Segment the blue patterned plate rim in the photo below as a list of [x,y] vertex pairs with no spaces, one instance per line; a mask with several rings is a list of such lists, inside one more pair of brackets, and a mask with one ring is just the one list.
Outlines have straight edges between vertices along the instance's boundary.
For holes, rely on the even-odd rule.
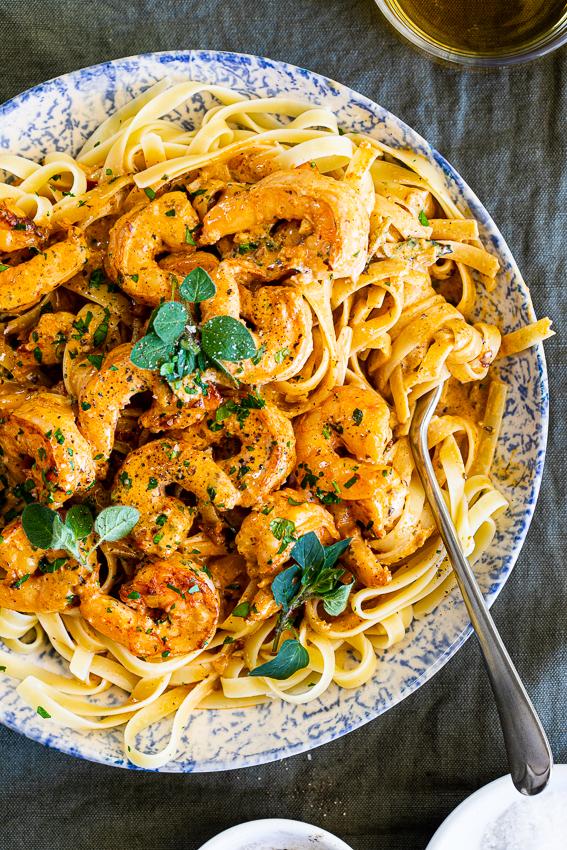
[[[30,97],[63,88],[65,82],[95,77],[102,80],[106,77],[116,89],[126,87],[128,74],[133,67],[156,62],[167,73],[167,63],[183,63],[187,65],[187,79],[209,80],[202,68],[226,65],[229,78],[237,68],[279,73],[282,79],[309,83],[318,89],[318,97],[342,95],[372,116],[379,115],[383,121],[390,120],[403,134],[411,139],[411,147],[426,157],[442,171],[449,188],[453,185],[464,198],[471,214],[490,232],[482,236],[506,263],[514,282],[511,291],[519,296],[518,311],[529,321],[535,320],[531,297],[505,241],[483,205],[467,184],[445,159],[429,143],[402,121],[366,97],[331,79],[291,64],[246,54],[205,50],[197,51],[167,51],[136,55],[106,62],[74,71],[41,83],[12,98],[0,107],[0,115],[5,118],[22,107]],[[270,748],[258,753],[221,758],[213,761],[191,759],[189,752],[183,762],[183,752],[159,772],[200,772],[238,769],[274,761],[300,753],[329,742],[367,723],[401,701],[432,677],[455,653],[473,632],[470,623],[464,625],[444,651],[439,653],[409,685],[400,688],[385,705],[375,707],[337,729],[332,727],[318,737],[278,746],[279,738],[275,737]],[[490,607],[502,589],[518,557],[533,515],[542,479],[546,448],[549,414],[549,395],[545,356],[541,344],[534,349],[536,370],[532,393],[537,411],[537,435],[534,439],[536,456],[532,467],[529,494],[520,523],[514,530],[514,542],[495,578],[484,592]],[[5,726],[53,749],[93,761],[136,770],[141,769],[126,760],[122,753],[109,757],[84,744],[86,739],[72,740],[72,730],[62,730],[57,735],[49,724],[33,727],[34,712],[22,703],[21,710],[1,714],[0,720]],[[289,95],[309,100],[309,93],[303,91]],[[192,747],[189,737],[188,750]]]

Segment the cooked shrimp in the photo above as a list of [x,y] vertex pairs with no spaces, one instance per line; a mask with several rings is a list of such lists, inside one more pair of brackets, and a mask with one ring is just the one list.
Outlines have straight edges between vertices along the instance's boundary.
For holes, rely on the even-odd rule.
[[189,254],[184,252],[170,254],[158,263],[159,267],[164,270],[177,275],[180,284],[184,278],[198,267],[204,269],[209,275],[213,276],[219,264],[219,260],[214,255],[204,251],[196,251],[195,253]]
[[10,252],[32,247],[38,249],[42,247],[48,236],[49,230],[39,226],[16,207],[14,199],[6,199],[0,202],[0,252]]
[[248,574],[253,578],[262,578],[261,586],[268,583],[281,569],[290,556],[295,540],[285,542],[278,522],[285,520],[291,524],[293,539],[314,531],[323,545],[328,545],[339,537],[333,518],[329,512],[309,494],[289,488],[285,488],[268,497],[263,504],[254,505],[251,513],[245,518],[235,540],[239,552],[245,558]]
[[210,176],[202,172],[200,177],[190,183],[187,187],[191,194],[192,203],[201,221],[209,210],[222,199],[233,196],[248,188],[242,183],[232,181],[228,169],[221,177],[217,176]]
[[208,561],[208,569],[219,594],[221,611],[219,619],[223,621],[228,616],[229,610],[235,607],[249,581],[246,571],[244,559],[236,553]]
[[[219,467],[226,473],[240,493],[239,504],[244,507],[250,507],[266,497],[283,483],[292,470],[295,460],[295,438],[290,421],[273,405],[248,394],[241,393],[226,402],[219,409],[215,417],[192,427],[185,432],[184,439],[200,450],[205,450],[211,445],[217,445],[225,457],[216,461]],[[238,445],[231,448],[230,441],[236,441]]]
[[255,364],[251,359],[235,363],[224,362],[225,368],[240,381],[253,384],[263,384],[275,379],[285,380],[298,373],[312,352],[312,318],[310,309],[302,294],[292,286],[285,285],[256,287],[262,273],[252,264],[245,261],[230,259],[222,261],[213,277],[217,291],[215,296],[201,303],[202,317],[204,322],[219,316],[230,316],[242,322],[247,321],[255,329],[251,332],[261,359]]
[[305,224],[304,237],[300,245],[283,249],[281,253],[282,270],[295,269],[318,278],[325,277],[331,272],[337,277],[351,276],[358,277],[366,265],[369,228],[369,217],[363,203],[355,192],[345,183],[341,183],[312,169],[301,168],[289,171],[280,171],[263,178],[247,192],[220,201],[204,218],[201,244],[213,244],[226,235],[252,230],[264,224],[276,225],[280,220],[300,220]]
[[[16,519],[2,530],[0,541],[0,569],[5,571],[4,577],[0,579],[0,606],[21,612],[50,613],[61,612],[70,607],[77,598],[78,588],[83,585],[90,574],[89,570],[71,558],[62,550],[39,550],[31,545],[23,529],[21,519]],[[91,560],[94,567],[94,554]]]
[[352,503],[343,502],[337,505],[330,506],[330,511],[335,519],[337,528],[342,539],[351,538],[351,544],[342,557],[343,562],[362,584],[368,587],[383,586],[389,583],[392,577],[388,566],[382,565],[363,537],[354,512]]
[[[391,577],[388,565],[396,563],[414,553],[429,538],[436,526],[430,511],[427,507],[416,516],[411,512],[411,500],[410,483],[414,466],[407,438],[401,438],[396,442],[391,459],[393,473],[387,488],[371,499],[362,499],[358,501],[344,501],[328,506],[342,538],[352,537],[351,545],[343,557],[345,564],[365,586],[380,586],[390,583]],[[410,499],[408,515],[404,515],[404,509],[409,505],[406,499]],[[365,529],[364,536],[360,529]]]
[[95,582],[90,582],[79,591],[81,599],[80,611],[84,618],[101,633],[111,638],[137,656],[155,658],[188,653],[206,646],[215,632],[219,617],[219,597],[213,582],[197,564],[186,556],[175,553],[167,560],[152,559],[138,569],[132,580],[122,585],[120,592],[121,601],[100,592]]
[[40,317],[39,322],[31,333],[27,342],[19,346],[16,351],[16,360],[13,371],[16,378],[21,380],[31,369],[41,366],[61,364],[63,357],[64,347],[72,332],[75,315],[65,311],[53,313],[46,313]]
[[89,253],[84,233],[78,228],[61,221],[60,226],[66,235],[65,240],[55,243],[30,259],[15,266],[10,266],[0,271],[0,311],[16,311],[53,290],[76,274],[88,260]]
[[155,433],[162,430],[177,429],[185,429],[203,420],[206,416],[219,407],[222,402],[222,398],[215,384],[210,382],[203,386],[191,385],[191,395],[182,385],[175,394],[165,379],[161,378],[154,373],[152,386],[153,394],[153,401],[151,407],[141,415],[139,421],[141,426]]
[[26,382],[4,380],[0,379],[0,414],[4,415],[8,412],[12,411],[19,407],[37,393],[37,389],[30,383]]
[[[342,386],[334,389],[325,401],[315,409],[301,416],[295,425],[297,444],[297,464],[296,475],[301,482],[301,487],[320,488],[324,485],[331,493],[335,492],[343,499],[353,500],[369,498],[383,488],[384,479],[389,475],[385,463],[386,450],[392,445],[391,414],[389,406],[378,394],[355,386]],[[342,457],[346,450],[351,456]]]
[[279,607],[275,599],[271,586],[259,587],[252,600],[249,613],[246,618],[246,622],[263,621],[268,619],[277,613]]
[[112,490],[112,499],[120,504],[135,506],[142,516],[131,535],[139,548],[151,554],[168,555],[183,542],[191,528],[198,510],[185,505],[181,500],[166,493],[166,487],[171,484],[179,485],[197,498],[199,508],[210,503],[213,507],[230,509],[238,503],[241,494],[224,471],[209,454],[195,450],[187,441],[164,438],[146,444],[129,454],[117,473]]
[[214,385],[209,385],[206,398],[201,390],[194,395],[188,395],[182,388],[178,396],[174,396],[165,381],[150,370],[143,370],[135,366],[130,359],[132,344],[126,343],[111,350],[99,370],[95,372],[80,394],[78,419],[81,432],[90,443],[99,478],[104,478],[108,468],[108,462],[114,443],[116,426],[121,413],[135,394],[150,390],[154,392],[154,405],[140,417],[140,424],[154,431],[170,428],[184,427],[205,416],[208,410],[213,410],[220,404],[221,398]]
[[97,360],[93,362],[92,355],[98,356],[102,360],[103,352],[107,352],[121,343],[121,337],[118,316],[107,307],[89,302],[83,306],[75,318],[72,333],[64,351],[63,364],[63,376],[65,387],[69,395],[75,399],[80,397],[86,386],[98,369]]
[[99,370],[95,372],[84,388],[79,398],[78,424],[81,432],[91,446],[98,477],[104,478],[108,468],[108,462],[114,442],[115,429],[122,409],[126,407],[133,395],[151,389],[153,377],[151,371],[140,369],[132,364],[130,358],[132,346],[129,342],[119,346],[109,353]]
[[302,488],[309,488],[326,503],[339,503],[344,500],[352,504],[354,515],[377,536],[383,536],[385,529],[401,514],[408,491],[412,468],[412,463],[407,440],[400,440],[393,446],[390,422],[390,409],[384,400],[374,392],[353,386],[343,386],[335,389],[322,405],[302,416],[296,424],[297,465],[295,473]]
[[[73,494],[84,492],[95,481],[95,466],[92,460],[90,446],[78,430],[69,400],[54,393],[41,393],[27,401],[6,417],[0,427],[0,441],[5,455],[9,456],[11,471],[22,481],[29,476],[35,483],[35,488],[32,492],[36,499],[55,508],[63,504]],[[30,469],[27,462],[31,458],[33,462]]]
[[199,227],[199,219],[185,193],[179,191],[167,193],[141,207],[136,207],[121,217],[111,230],[106,265],[107,274],[121,286],[124,291],[137,300],[154,307],[164,300],[170,300],[172,293],[172,273],[166,269],[160,268],[154,258],[157,254],[167,251],[183,251],[193,254],[191,231]]
[[85,277],[97,269],[102,269],[106,255],[108,251],[108,247],[111,229],[116,223],[119,217],[116,213],[99,219],[87,226],[83,226],[90,254],[89,259],[83,271]]
[[245,150],[229,159],[226,164],[232,177],[244,183],[255,183],[277,171],[278,167],[273,160],[279,153],[283,153],[284,149],[277,143],[271,142],[264,144],[259,144]]
[[402,513],[407,496],[413,468],[413,462],[407,437],[402,437],[393,446],[388,456],[387,475],[382,472],[382,478],[378,480],[378,488],[373,497],[349,502],[353,514],[364,527],[372,530],[372,534],[379,539],[385,535]]
[[275,226],[270,223],[262,225],[250,231],[243,231],[231,237],[224,237],[217,243],[216,247],[223,259],[245,259],[254,263],[265,282],[276,281],[282,277],[282,273],[288,269],[283,266],[282,256],[289,250],[302,245],[306,235],[311,231],[308,222],[284,221]]

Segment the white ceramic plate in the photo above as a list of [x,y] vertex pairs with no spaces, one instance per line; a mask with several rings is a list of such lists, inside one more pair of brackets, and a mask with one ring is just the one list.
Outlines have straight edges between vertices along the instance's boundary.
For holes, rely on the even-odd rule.
[[[535,319],[529,294],[503,238],[479,200],[449,164],[426,141],[388,111],[342,85],[300,68],[258,57],[206,51],[180,51],[127,58],[84,69],[44,83],[6,103],[0,110],[0,150],[38,159],[53,149],[75,152],[107,115],[168,73],[176,81],[192,79],[228,86],[255,96],[286,95],[330,107],[336,113],[341,127],[371,134],[393,146],[412,149],[427,157],[444,181],[453,200],[466,214],[477,218],[486,247],[498,256],[502,269],[497,290],[489,296],[480,286],[478,313],[509,331]],[[317,701],[299,707],[280,702],[239,711],[197,712],[187,729],[185,749],[161,771],[185,772],[234,769],[291,756],[339,737],[371,720],[413,692],[446,663],[471,633],[463,602],[454,593],[429,617],[414,623],[403,641],[381,655],[376,677],[359,690],[342,690],[334,686]],[[542,474],[547,431],[548,390],[544,356],[540,345],[522,355],[502,362],[499,375],[511,389],[493,474],[512,507],[498,522],[498,533],[483,560],[474,568],[490,605],[496,599],[516,560],[532,517]],[[7,726],[51,747],[92,760],[132,768],[124,755],[120,729],[97,733],[62,729],[43,719],[18,699],[13,680],[0,676],[0,718]],[[212,101],[200,94],[173,116],[191,129]],[[147,731],[142,744],[149,749],[164,747],[170,730],[166,722]],[[48,650],[38,661],[66,673]]]
[[[441,825],[425,850],[481,850],[486,830],[512,806],[517,805],[524,811],[528,811],[546,806],[551,795],[564,797],[563,807],[567,804],[567,765],[555,765],[550,783],[541,794],[533,798],[523,797],[515,788],[509,774],[483,787],[461,803]],[[567,847],[567,834],[556,835],[557,843],[549,846],[556,850],[561,850]],[[521,850],[534,850],[527,846]]]
[[353,850],[338,838],[325,830],[306,823],[293,820],[273,818],[253,821],[235,826],[214,837],[199,849],[202,850]]

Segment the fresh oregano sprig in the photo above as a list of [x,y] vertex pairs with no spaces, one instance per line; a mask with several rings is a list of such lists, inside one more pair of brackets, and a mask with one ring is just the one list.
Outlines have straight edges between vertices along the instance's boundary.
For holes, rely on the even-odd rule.
[[[92,514],[86,505],[76,505],[69,508],[64,523],[57,512],[39,503],[34,503],[26,506],[22,514],[22,524],[25,534],[32,545],[41,550],[64,550],[79,563],[91,570],[88,561],[89,557],[104,540],[117,541],[130,533],[140,518],[139,510],[130,506],[116,505],[103,509],[93,522]],[[96,544],[87,552],[85,542],[94,530],[98,537]]]
[[[340,541],[328,547],[323,547],[314,531],[299,537],[291,551],[291,556],[295,562],[292,566],[277,575],[271,585],[276,603],[282,607],[276,626],[273,647],[276,653],[283,631],[294,631],[294,620],[300,608],[310,599],[321,599],[325,610],[330,616],[336,616],[345,610],[352,585],[339,582],[345,570],[334,566],[348,548],[352,538]],[[309,654],[297,639],[288,639],[283,644],[275,658],[249,672],[249,676],[264,676],[284,680],[309,664]],[[293,538],[293,532],[288,521],[276,518],[269,524],[276,539],[287,540],[286,546]],[[287,523],[284,531],[283,522]]]
[[142,369],[158,369],[176,393],[184,378],[197,371],[201,372],[212,365],[238,385],[237,381],[224,366],[222,361],[235,363],[245,359],[256,358],[259,353],[250,332],[243,323],[230,316],[217,316],[200,325],[200,302],[213,297],[216,292],[216,286],[206,271],[199,266],[185,278],[179,287],[177,295],[181,299],[163,303],[152,312],[146,335],[132,348],[131,359],[132,363]]

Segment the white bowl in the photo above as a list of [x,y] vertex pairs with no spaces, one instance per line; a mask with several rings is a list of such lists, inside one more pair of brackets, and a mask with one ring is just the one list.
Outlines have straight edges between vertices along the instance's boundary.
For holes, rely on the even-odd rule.
[[[131,57],[80,70],[35,87],[0,107],[0,150],[39,159],[49,150],[77,151],[86,138],[112,111],[168,73],[175,80],[201,80],[260,96],[282,95],[328,106],[337,114],[340,127],[368,133],[397,148],[410,148],[427,158],[446,186],[451,199],[468,215],[477,219],[484,243],[500,262],[499,287],[490,295],[479,285],[478,313],[509,332],[535,320],[530,296],[502,235],[474,193],[454,170],[424,139],[385,109],[344,86],[304,69],[258,57],[208,51],[180,51]],[[449,660],[472,632],[460,594],[452,593],[432,615],[413,622],[404,641],[381,653],[375,677],[358,690],[344,690],[333,684],[318,700],[303,706],[277,701],[250,709],[196,712],[188,725],[185,744],[178,756],[159,770],[166,772],[214,771],[241,768],[291,756],[337,738],[375,718],[416,690]],[[499,376],[511,387],[505,417],[492,473],[511,507],[499,520],[496,537],[475,571],[489,605],[496,599],[516,561],[532,517],[542,475],[548,420],[548,387],[542,345],[499,363]],[[108,764],[133,768],[124,752],[122,731],[117,728],[96,732],[61,728],[42,718],[17,697],[14,680],[0,675],[0,721],[27,736],[64,752]],[[200,94],[177,111],[174,117],[190,129],[213,101]],[[170,735],[168,721],[143,731],[140,745],[148,750],[164,748]],[[68,676],[66,666],[48,649],[31,660]]]
[[[463,801],[448,817],[441,825],[425,850],[481,850],[484,836],[487,829],[513,805],[518,804],[523,808],[544,806],[551,795],[561,794],[567,807],[567,765],[554,765],[551,781],[542,793],[532,798],[525,797],[516,790],[509,774],[488,784]],[[557,842],[552,850],[565,850],[567,846],[567,834],[557,835]],[[521,850],[533,850],[533,847],[525,846]]]
[[338,838],[325,830],[299,821],[277,818],[253,821],[235,826],[225,831],[208,841],[200,850],[353,850]]

